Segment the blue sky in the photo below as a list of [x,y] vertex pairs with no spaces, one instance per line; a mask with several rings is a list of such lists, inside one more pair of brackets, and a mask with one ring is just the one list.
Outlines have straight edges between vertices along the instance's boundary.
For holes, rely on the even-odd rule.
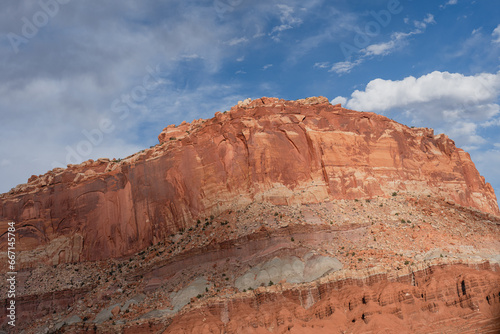
[[436,133],[444,132],[470,153],[481,174],[500,192],[500,71],[500,6],[496,0],[435,0],[431,1],[389,0],[330,1],[267,0],[145,1],[118,0],[102,1],[52,0],[32,1],[4,0],[0,17],[0,30],[3,36],[0,47],[0,192],[5,192],[35,174],[41,174],[55,167],[101,157],[123,157],[157,143],[157,135],[168,125],[200,118],[210,118],[217,111],[227,110],[240,100],[265,96],[293,99],[323,95],[352,109],[378,112],[409,126],[433,127]]

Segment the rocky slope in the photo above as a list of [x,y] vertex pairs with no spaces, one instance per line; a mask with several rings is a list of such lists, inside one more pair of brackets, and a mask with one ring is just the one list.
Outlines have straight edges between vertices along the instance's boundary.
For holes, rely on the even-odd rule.
[[[226,113],[217,113],[213,119],[167,127],[159,136],[160,145],[119,161],[98,160],[54,170],[44,175],[31,177],[27,184],[19,186],[0,198],[0,233],[6,230],[8,221],[16,221],[22,251],[30,252],[21,265],[28,266],[40,262],[52,264],[80,261],[92,261],[129,255],[161,240],[170,234],[192,227],[195,221],[255,202],[268,202],[278,205],[293,205],[299,203],[319,203],[334,199],[363,199],[389,195],[393,192],[402,191],[447,198],[460,205],[473,207],[498,216],[499,210],[492,187],[480,176],[467,153],[455,147],[453,142],[444,135],[435,136],[432,130],[422,128],[412,129],[376,114],[353,111],[330,105],[325,97],[294,101],[286,101],[273,98],[262,99],[243,102]],[[5,247],[5,236],[0,239],[0,247]]]
[[[66,332],[237,333],[318,333],[437,332],[476,331],[496,333],[500,328],[500,213],[492,187],[478,173],[469,156],[444,135],[434,135],[432,129],[407,127],[377,114],[347,110],[321,97],[290,101],[268,98],[247,100],[209,120],[199,120],[165,128],[159,136],[159,144],[122,160],[101,159],[50,171],[0,196],[0,248],[7,249],[7,222],[16,221],[19,318],[28,321],[20,326],[30,332]],[[0,254],[0,267],[6,269],[6,253]]]

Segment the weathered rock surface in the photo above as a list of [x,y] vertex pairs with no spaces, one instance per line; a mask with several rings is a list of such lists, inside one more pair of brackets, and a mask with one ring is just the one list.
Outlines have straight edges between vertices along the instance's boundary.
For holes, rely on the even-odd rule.
[[116,305],[112,305],[98,313],[93,322],[99,324],[103,322],[111,319],[118,313],[120,309],[120,305],[118,304],[114,304]]
[[412,129],[377,114],[352,111],[330,104],[325,97],[293,101],[265,98],[240,103],[228,112],[216,114],[214,118],[168,127],[158,136],[161,144],[120,161],[101,159],[50,171],[46,175],[30,177],[30,182],[0,196],[0,247],[5,248],[7,223],[13,221],[17,223],[18,251],[29,251],[29,256],[21,257],[18,267],[29,267],[40,262],[51,264],[97,260],[128,255],[160,241],[170,234],[191,227],[197,219],[244,206],[253,202],[269,202],[276,204],[318,203],[334,199],[355,199],[388,196],[393,192],[404,191],[446,198],[460,205],[472,207],[495,215],[500,214],[493,188],[480,176],[469,156],[444,135],[434,135],[432,129],[420,128]]
[[[325,279],[313,284],[296,288],[277,287],[273,289],[251,292],[230,300],[214,301],[193,309],[174,319],[165,333],[342,333],[497,333],[500,329],[500,274],[481,268],[473,268],[463,265],[437,265],[391,279],[385,272],[364,277],[330,281]],[[488,267],[487,263],[482,267]]]
[[[431,129],[412,129],[376,114],[358,112],[331,105],[324,97],[290,101],[267,98],[247,100],[209,120],[199,120],[165,128],[159,137],[160,144],[121,160],[98,159],[30,178],[28,182],[0,196],[0,248],[7,249],[8,221],[16,222],[16,298],[18,325],[13,332],[122,333],[381,333],[499,332],[500,321],[500,213],[493,190],[478,173],[468,155],[444,135],[435,136]],[[6,307],[0,308],[0,329],[11,330],[6,321]],[[0,290],[7,290],[7,269],[0,272]],[[6,269],[6,252],[0,253],[0,268]]]
[[280,258],[276,257],[271,260],[253,267],[244,274],[236,279],[235,283],[235,287],[242,291],[250,288],[255,289],[261,286],[280,282],[297,283],[311,282],[321,277],[326,273],[342,269],[342,264],[335,258],[323,256],[315,256],[312,254],[307,254],[302,262],[300,258],[293,256]]
[[[24,329],[25,333],[56,332],[79,333],[89,332],[160,333],[205,332],[210,329],[216,332],[288,332],[314,332],[344,330],[357,333],[386,331],[408,333],[459,332],[495,333],[498,329],[498,309],[497,300],[500,270],[500,218],[424,196],[421,200],[398,196],[367,201],[346,200],[296,206],[275,206],[268,204],[253,204],[238,212],[227,213],[195,225],[194,229],[170,236],[166,240],[128,258],[86,263],[41,266],[19,272],[17,281],[19,330]],[[249,274],[265,276],[259,287],[250,290],[255,281],[249,280],[250,287],[237,286]],[[62,320],[79,316],[83,322],[68,324]],[[0,288],[6,290],[6,277],[0,277]],[[268,286],[265,274],[273,278],[274,286]],[[298,263],[299,270],[290,270],[289,264]],[[207,244],[202,233],[207,233],[212,239]],[[326,311],[316,307],[324,304],[332,308]],[[5,307],[0,309],[0,318],[5,319]],[[7,329],[7,323],[2,322],[0,328]]]

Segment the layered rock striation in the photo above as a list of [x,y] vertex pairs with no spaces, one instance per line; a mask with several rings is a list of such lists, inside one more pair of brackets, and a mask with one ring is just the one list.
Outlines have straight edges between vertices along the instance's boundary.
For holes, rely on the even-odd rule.
[[[215,333],[219,332],[234,333],[418,333],[497,333],[500,329],[500,274],[491,270],[490,263],[482,263],[468,266],[463,264],[444,264],[437,262],[433,265],[393,277],[384,272],[339,279],[323,278],[312,284],[298,286],[284,285],[268,288],[262,288],[242,294],[235,298],[214,300],[188,310],[174,319],[163,333]],[[132,324],[124,330],[132,333],[138,326]]]
[[39,262],[51,264],[98,260],[129,255],[164,239],[169,235],[194,226],[197,220],[258,202],[286,205],[322,202],[339,199],[368,199],[378,197],[390,197],[392,193],[402,192],[441,198],[494,215],[500,215],[493,189],[477,171],[469,155],[445,135],[434,135],[433,130],[425,128],[410,128],[377,114],[350,110],[329,103],[326,98],[317,97],[294,101],[266,98],[242,101],[225,113],[218,112],[212,119],[195,121],[165,128],[159,136],[159,144],[122,160],[100,159],[53,170],[41,176],[32,176],[29,181],[0,196],[0,247],[6,248],[7,222],[16,221],[19,251],[26,255],[20,258],[19,267],[30,267]]

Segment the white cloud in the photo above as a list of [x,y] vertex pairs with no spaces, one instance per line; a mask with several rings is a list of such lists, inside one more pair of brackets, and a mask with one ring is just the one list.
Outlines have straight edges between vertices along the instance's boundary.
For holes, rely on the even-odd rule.
[[407,38],[412,35],[419,33],[421,31],[415,31],[408,33],[396,32],[391,35],[391,40],[387,42],[383,43],[375,44],[370,45],[361,51],[367,56],[380,56],[378,55],[384,56],[389,54],[395,50],[402,47],[407,44]]
[[[486,128],[489,127],[496,126],[500,126],[500,118],[495,118],[493,119],[492,119],[482,123],[481,126]],[[497,113],[500,113],[500,108],[497,104],[496,107],[498,111]]]
[[286,30],[292,29],[296,26],[300,25],[303,22],[301,18],[293,15],[295,11],[293,7],[288,5],[282,4],[277,4],[276,6],[280,14],[279,18],[281,23],[280,25],[273,27],[269,35],[276,41],[279,41],[279,37],[280,33]]
[[361,50],[360,51],[361,55],[359,59],[355,61],[348,61],[336,63],[331,70],[337,73],[347,73],[351,71],[354,67],[359,65],[365,61],[368,57],[379,56],[384,56],[388,55],[397,50],[402,48],[408,44],[408,38],[413,35],[422,33],[423,31],[419,30],[415,30],[407,33],[400,32],[396,32],[392,34],[390,40],[382,43],[372,44]]
[[483,27],[478,27],[480,28],[474,29],[473,30],[471,34],[472,35],[474,35],[481,32],[482,28]]
[[[385,56],[391,53],[396,50],[401,48],[408,44],[408,39],[410,36],[423,33],[426,28],[428,24],[432,24],[435,23],[434,16],[431,14],[427,14],[423,21],[414,21],[414,25],[418,28],[417,29],[406,33],[404,32],[398,32],[392,33],[389,41],[370,45],[360,51],[364,57],[376,56]],[[405,18],[405,23],[409,22]]]
[[331,66],[329,62],[319,62],[315,63],[313,67],[316,68],[325,69],[330,67]]
[[[267,19],[271,16],[277,16],[280,22],[280,24],[273,26],[267,34],[273,40],[277,42],[281,42],[282,34],[283,32],[301,26],[306,19],[312,16],[318,17],[316,10],[325,0],[313,0],[305,2],[298,0],[289,0],[285,3],[277,4],[273,1],[254,2],[258,9],[254,9],[254,3],[252,6],[253,11],[257,11],[261,14],[260,16]],[[259,37],[264,35],[260,26],[255,36]],[[257,15],[252,15],[251,17],[259,16]]]
[[[227,107],[242,98],[235,94],[236,84],[224,88],[213,75],[229,60],[243,57],[239,48],[254,34],[255,21],[244,22],[239,16],[227,14],[221,21],[212,5],[195,5],[191,2],[144,2],[111,0],[101,4],[98,12],[78,2],[70,1],[50,22],[50,26],[44,28],[14,55],[8,41],[0,45],[0,183],[0,193],[26,181],[30,175],[43,173],[52,168],[52,162],[66,163],[66,145],[75,148],[85,137],[81,131],[96,129],[103,118],[111,119],[117,129],[107,135],[82,160],[101,157],[121,157],[156,143],[156,136],[164,126],[196,118],[212,116],[214,111]],[[22,16],[31,17],[39,8],[36,1],[31,7],[10,1],[0,13],[0,22],[5,29],[21,35]],[[148,72],[146,67],[161,64],[161,71],[155,81],[161,84],[141,97],[141,85]],[[135,93],[140,101],[128,107],[121,103],[120,108],[129,108],[128,118],[122,119],[111,109],[114,101],[128,98]]]
[[347,100],[346,98],[341,96],[337,96],[337,97],[331,100],[330,102],[332,105],[341,104],[343,107],[346,104]]
[[[330,67],[329,71],[341,74],[349,73],[354,67],[358,66],[371,57],[378,56],[385,56],[390,54],[393,52],[402,48],[408,44],[408,40],[410,36],[423,33],[428,24],[435,23],[434,16],[431,14],[427,14],[423,21],[414,21],[419,28],[409,32],[395,32],[390,35],[390,40],[385,42],[372,44],[358,51],[357,52],[357,60],[348,60],[335,63]],[[314,64],[314,68],[329,68],[329,63],[325,62],[319,62]],[[352,52],[356,55],[356,50]],[[409,21],[405,19],[405,23]],[[357,48],[351,47],[355,50]]]
[[369,45],[369,46],[362,50],[365,54],[369,56],[374,55],[386,55],[390,53],[396,46],[397,44],[397,40],[391,40],[391,41],[383,43]]
[[417,104],[428,103],[433,103],[468,106],[487,106],[498,97],[500,90],[500,71],[496,74],[484,73],[473,76],[465,76],[462,74],[436,71],[417,78],[411,76],[399,81],[376,79],[369,82],[364,91],[355,90],[349,102],[349,106],[356,109],[379,111],[383,111],[394,108],[407,107]]
[[446,130],[446,134],[451,138],[458,138],[462,143],[466,143],[466,146],[463,146],[464,149],[469,150],[473,150],[478,149],[480,145],[486,143],[486,140],[477,133],[478,127],[476,123],[464,121],[453,122],[453,126],[449,126]]
[[245,37],[242,37],[238,38],[233,38],[226,42],[224,43],[230,46],[234,46],[240,44],[248,42],[248,39]]
[[200,55],[196,54],[188,54],[186,55],[182,55],[178,58],[185,60],[191,60],[202,59],[202,57]]
[[353,62],[349,61],[340,62],[333,64],[329,71],[330,72],[334,72],[338,74],[342,74],[349,73],[352,69],[360,64],[361,64],[362,60],[358,59],[358,60]]
[[425,18],[421,21],[419,21],[415,20],[414,23],[415,27],[419,29],[426,29],[428,24],[435,24],[436,22],[433,15],[429,13],[428,13]]
[[433,15],[429,13],[428,13],[426,17],[425,19],[424,17],[424,22],[428,24],[435,24],[436,22],[434,18],[434,15]]
[[450,5],[456,5],[458,1],[459,0],[449,0],[449,1],[444,4],[445,5],[440,5],[440,8],[444,8]]
[[500,43],[500,24],[493,30],[492,34],[492,38],[493,38],[492,42],[495,43]]
[[272,64],[268,64],[264,65],[262,69],[265,70],[266,70],[274,65]]
[[500,72],[495,74],[483,73],[472,76],[466,76],[462,74],[436,71],[417,78],[411,76],[398,81],[378,79],[370,81],[363,91],[357,90],[353,93],[347,103],[347,107],[356,110],[383,112],[402,112],[412,123],[436,128],[448,134],[460,145],[470,148],[478,148],[486,142],[478,133],[480,127],[496,125],[497,119],[493,118],[500,113],[500,107],[497,102],[500,95]]
[[276,26],[272,29],[271,34],[273,34],[277,32],[281,32],[290,29],[292,29],[292,26],[288,24],[281,24],[283,25]]
[[277,6],[279,9],[281,13],[280,20],[282,24],[289,26],[298,25],[302,23],[302,19],[293,16],[294,10],[294,8],[290,6],[282,4],[278,4]]

